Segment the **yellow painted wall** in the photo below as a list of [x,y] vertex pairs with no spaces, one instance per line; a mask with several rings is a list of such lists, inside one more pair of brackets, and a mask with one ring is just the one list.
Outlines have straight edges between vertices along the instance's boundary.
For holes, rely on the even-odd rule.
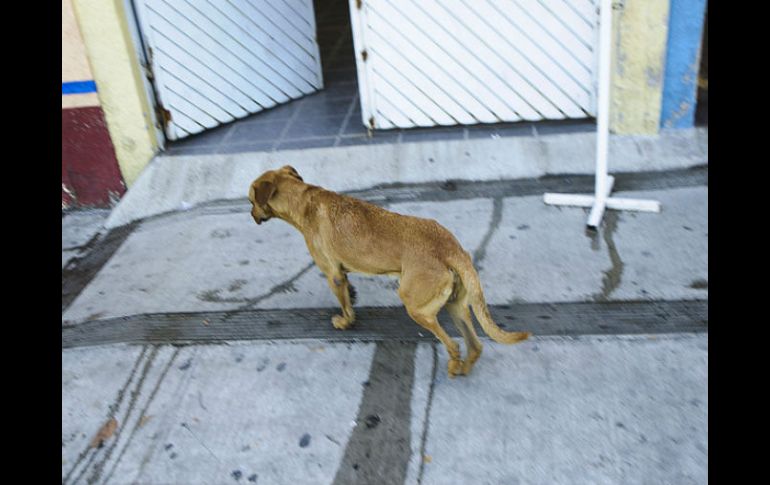
[[82,36],[93,77],[98,87],[98,95],[115,150],[121,172],[126,183],[130,187],[159,148],[153,124],[150,103],[145,93],[138,60],[128,26],[123,0],[73,0],[75,16]]
[[619,134],[655,134],[659,131],[664,78],[666,49],[668,29],[669,0],[622,0],[614,2],[616,6],[613,12],[612,79],[610,114],[610,131]]
[[[83,81],[93,80],[93,76],[87,58],[85,46],[73,11],[72,0],[62,0],[62,82]],[[99,106],[99,101],[97,93],[62,95],[62,108],[70,108]]]

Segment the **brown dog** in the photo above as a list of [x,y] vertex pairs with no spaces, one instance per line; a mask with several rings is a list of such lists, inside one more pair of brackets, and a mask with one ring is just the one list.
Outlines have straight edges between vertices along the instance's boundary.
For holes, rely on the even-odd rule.
[[[435,335],[445,346],[449,355],[448,370],[450,377],[468,374],[481,353],[482,345],[474,329],[469,310],[470,305],[485,332],[496,342],[508,344],[519,342],[531,336],[529,332],[505,332],[496,325],[489,314],[478,276],[469,255],[450,232],[435,221],[397,214],[366,202],[306,184],[293,167],[285,166],[280,169],[266,172],[252,183],[249,190],[249,199],[252,204],[251,214],[257,225],[276,216],[297,228],[303,235],[312,258],[327,277],[329,285],[341,304],[343,314],[332,317],[332,325],[338,329],[347,329],[355,320],[347,272],[397,276],[401,279],[398,293],[412,319]],[[454,324],[464,337],[467,353],[465,362],[461,358],[459,346],[439,325],[437,314],[445,304]]]

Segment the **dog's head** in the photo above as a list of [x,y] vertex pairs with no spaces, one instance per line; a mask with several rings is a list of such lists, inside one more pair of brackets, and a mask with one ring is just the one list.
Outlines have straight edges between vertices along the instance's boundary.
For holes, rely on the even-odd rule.
[[253,181],[249,189],[248,197],[252,205],[251,215],[257,224],[259,224],[270,219],[276,215],[270,205],[270,201],[280,189],[281,183],[288,178],[299,180],[301,183],[303,179],[293,167],[287,165],[277,170],[267,171]]

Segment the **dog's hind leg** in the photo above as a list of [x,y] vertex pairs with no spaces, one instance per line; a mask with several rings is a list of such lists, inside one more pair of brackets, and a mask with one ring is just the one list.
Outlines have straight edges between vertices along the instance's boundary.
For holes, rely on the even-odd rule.
[[[474,329],[467,300],[461,293],[456,300],[447,303],[446,308],[455,326],[460,332],[464,339],[466,347],[466,358],[463,364],[463,373],[467,375],[471,370],[475,363],[481,355],[483,346]],[[466,293],[463,288],[462,293]]]
[[459,346],[444,330],[440,325],[437,318],[437,314],[451,296],[453,279],[452,274],[439,268],[435,270],[427,270],[423,267],[418,270],[403,273],[398,293],[404,304],[408,313],[413,320],[436,336],[443,344],[447,350],[449,356],[448,371],[450,377],[463,374],[464,368]]
[[332,323],[335,328],[342,330],[349,328],[353,323],[355,319],[355,313],[352,306],[351,289],[352,288],[345,273],[341,271],[335,271],[327,273],[327,281],[332,291],[338,299],[342,309],[342,315],[336,315],[332,317]]

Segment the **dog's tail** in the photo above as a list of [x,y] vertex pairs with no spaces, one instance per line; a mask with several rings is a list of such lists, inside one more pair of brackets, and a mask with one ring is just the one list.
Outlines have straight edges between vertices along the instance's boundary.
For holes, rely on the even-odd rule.
[[493,321],[488,309],[477,272],[473,266],[471,258],[467,253],[463,252],[461,257],[456,259],[451,265],[460,278],[463,285],[468,293],[468,301],[471,306],[476,317],[485,333],[496,342],[506,344],[512,344],[525,340],[532,335],[530,332],[508,332],[503,330]]

